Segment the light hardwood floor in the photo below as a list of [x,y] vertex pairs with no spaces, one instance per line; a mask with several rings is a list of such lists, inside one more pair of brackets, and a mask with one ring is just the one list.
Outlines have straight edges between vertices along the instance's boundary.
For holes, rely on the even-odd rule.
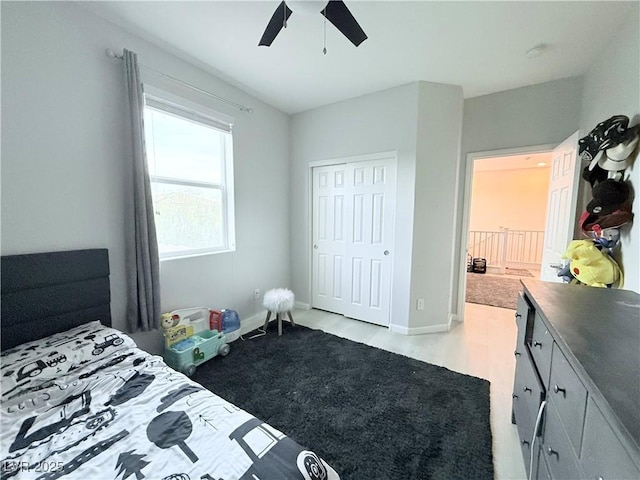
[[442,366],[454,371],[490,380],[491,419],[495,476],[496,480],[509,479],[525,479],[526,475],[515,424],[511,425],[511,398],[515,366],[514,351],[516,335],[515,311],[468,303],[465,309],[465,323],[454,323],[450,332],[446,333],[408,336],[392,332],[385,328],[319,310],[296,311],[294,315],[296,323],[423,361]]

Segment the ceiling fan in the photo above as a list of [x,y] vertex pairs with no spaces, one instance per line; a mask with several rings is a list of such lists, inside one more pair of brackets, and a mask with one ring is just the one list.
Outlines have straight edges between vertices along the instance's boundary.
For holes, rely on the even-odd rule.
[[[287,21],[294,11],[302,13],[320,13],[328,20],[357,47],[368,38],[343,1],[336,0],[326,1],[299,1],[289,0],[288,2],[282,1],[274,13],[269,22],[259,43],[259,46],[270,46],[283,27],[287,27]],[[289,8],[289,4],[293,9]]]

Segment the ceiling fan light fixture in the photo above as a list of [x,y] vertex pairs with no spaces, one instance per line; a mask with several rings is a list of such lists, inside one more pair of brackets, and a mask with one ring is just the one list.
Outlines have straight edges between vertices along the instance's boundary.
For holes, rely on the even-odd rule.
[[292,8],[302,8],[313,13],[320,13],[324,18],[330,22],[350,41],[357,47],[367,38],[367,36],[345,4],[342,0],[322,1],[311,0],[307,1],[302,1],[290,0],[286,2],[282,0],[272,16],[258,44],[260,46],[270,46],[281,30],[286,26],[287,22],[293,11],[288,4],[292,4]]
[[297,14],[307,15],[311,15],[316,14],[322,12],[329,2],[325,0],[288,0],[287,4],[292,11]]

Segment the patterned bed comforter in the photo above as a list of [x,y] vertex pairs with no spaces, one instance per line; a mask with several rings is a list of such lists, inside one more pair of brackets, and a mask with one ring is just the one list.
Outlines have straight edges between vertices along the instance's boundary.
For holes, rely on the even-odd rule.
[[85,479],[110,479],[147,478],[173,480],[289,479],[324,480],[338,479],[336,472],[314,453],[303,448],[282,433],[212,393],[166,365],[161,358],[138,349],[130,338],[118,331],[94,323],[46,338],[38,343],[25,344],[2,354],[2,408],[0,438],[1,478],[52,479],[61,477]]

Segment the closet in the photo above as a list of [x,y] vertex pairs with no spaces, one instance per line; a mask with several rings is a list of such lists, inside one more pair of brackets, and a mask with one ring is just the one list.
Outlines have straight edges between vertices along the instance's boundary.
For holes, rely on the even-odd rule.
[[377,160],[356,161],[313,167],[312,172],[312,307],[318,308],[380,325],[388,325],[391,299],[391,275],[393,251],[396,169],[396,157],[385,157]]

